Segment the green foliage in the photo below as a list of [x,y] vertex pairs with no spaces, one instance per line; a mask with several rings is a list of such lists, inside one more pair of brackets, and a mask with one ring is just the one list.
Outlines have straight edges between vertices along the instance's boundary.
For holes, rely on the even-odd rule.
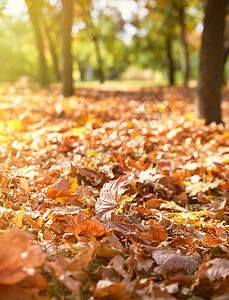
[[34,48],[30,42],[31,38],[31,34],[30,27],[28,23],[23,23],[19,21],[13,22],[11,18],[3,15],[0,20],[0,64],[1,66],[0,81],[4,82],[11,81],[9,82],[15,81],[22,76],[26,75],[34,78],[35,75],[33,70],[36,58],[34,55]]

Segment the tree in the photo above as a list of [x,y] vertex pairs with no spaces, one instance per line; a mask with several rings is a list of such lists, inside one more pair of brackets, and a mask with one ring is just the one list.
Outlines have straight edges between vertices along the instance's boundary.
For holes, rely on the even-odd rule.
[[100,42],[101,44],[100,38],[100,34],[101,28],[98,29],[95,25],[93,20],[92,13],[93,9],[94,9],[92,0],[80,0],[78,2],[80,9],[80,13],[83,21],[86,25],[86,29],[90,38],[94,45],[96,57],[97,57],[98,73],[99,78],[101,83],[103,83],[105,79],[104,68],[104,64],[101,53]]
[[41,2],[40,2],[36,0],[25,0],[27,6],[31,22],[32,23],[35,35],[39,54],[39,70],[40,70],[39,74],[40,80],[39,79],[41,86],[43,86],[44,87],[48,85],[48,73],[45,55],[44,44],[43,37],[42,35],[40,21],[38,21],[42,18],[41,9]]
[[224,50],[223,63],[222,67],[223,77],[223,84],[226,85],[227,81],[225,72],[225,68],[227,60],[229,53],[229,22],[227,19],[226,25],[224,37]]
[[167,56],[168,58],[168,74],[169,82],[170,86],[173,86],[175,83],[175,66],[172,51],[172,40],[170,36],[167,36],[166,39]]
[[205,119],[207,124],[214,122],[221,123],[221,111],[220,107],[221,97],[222,75],[222,69],[224,50],[224,34],[226,13],[226,9],[228,4],[228,0],[207,0],[205,8],[204,29],[202,37],[202,41],[200,58],[199,73],[197,93],[196,109],[198,117]]
[[51,5],[47,0],[44,2],[44,6],[42,11],[43,15],[42,18],[43,24],[42,24],[45,31],[50,52],[51,57],[52,59],[53,73],[55,80],[59,82],[61,79],[59,64],[60,54],[59,48],[61,36],[60,31],[60,23],[61,11],[58,7],[58,5]]
[[62,6],[63,4],[62,13],[62,56],[63,62],[62,77],[63,89],[62,91],[64,96],[71,96],[73,93],[73,85],[72,68],[72,64],[71,43],[72,21],[73,0],[62,0]]
[[175,9],[177,10],[179,23],[180,27],[180,35],[182,50],[182,58],[183,60],[182,65],[184,77],[184,81],[183,85],[186,86],[188,85],[189,73],[190,73],[189,68],[190,70],[189,63],[189,54],[187,41],[186,34],[187,36],[186,29],[186,19],[185,6],[187,5],[186,1],[182,0],[174,0],[173,4]]

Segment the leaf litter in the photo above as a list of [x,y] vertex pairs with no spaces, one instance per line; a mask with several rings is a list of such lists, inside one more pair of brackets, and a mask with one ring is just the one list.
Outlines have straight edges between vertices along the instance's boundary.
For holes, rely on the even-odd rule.
[[[229,130],[227,126],[211,124],[207,126],[193,117],[193,90],[174,88],[119,92],[104,90],[76,89],[76,95],[67,99],[60,96],[58,90],[42,91],[23,90],[5,91],[1,108],[4,112],[4,118],[0,124],[0,164],[1,168],[0,229],[0,299],[34,299],[216,299],[229,296],[228,284],[229,274],[229,207]],[[228,102],[223,101],[224,122],[228,125],[229,107]],[[17,97],[17,107],[11,105]]]

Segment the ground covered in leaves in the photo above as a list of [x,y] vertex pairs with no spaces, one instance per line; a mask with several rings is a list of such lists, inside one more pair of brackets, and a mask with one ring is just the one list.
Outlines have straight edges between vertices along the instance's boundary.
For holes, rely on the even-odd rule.
[[[206,125],[194,118],[193,111],[194,89],[168,88],[136,90],[112,90],[105,85],[98,89],[76,89],[76,95],[68,99],[63,98],[57,89],[46,91],[1,87],[0,120],[0,195],[0,299],[182,299],[229,299],[229,241],[228,237],[229,223],[229,130],[228,125]],[[223,109],[225,124],[229,124],[229,96],[225,90]]]

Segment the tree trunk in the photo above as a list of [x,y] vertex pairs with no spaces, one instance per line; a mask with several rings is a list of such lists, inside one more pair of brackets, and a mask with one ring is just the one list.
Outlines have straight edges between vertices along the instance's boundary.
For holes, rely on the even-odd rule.
[[37,46],[39,54],[39,75],[40,79],[39,80],[42,87],[46,87],[48,84],[47,66],[45,57],[44,46],[43,38],[42,37],[40,25],[38,19],[36,8],[36,3],[32,3],[32,1],[26,0],[26,2],[28,9],[31,22],[33,26],[37,44]]
[[224,81],[222,82],[224,86],[225,85],[227,84],[227,80],[226,76],[225,67],[229,53],[229,47],[225,47],[224,50],[223,61],[222,70],[223,76],[222,74],[223,78],[222,80]]
[[73,88],[72,67],[72,63],[71,46],[71,42],[72,20],[72,16],[73,4],[72,0],[62,0],[63,9],[62,10],[62,52],[63,66],[62,75],[63,89],[62,91],[64,96],[71,96],[73,93]]
[[172,53],[172,42],[170,37],[167,37],[166,40],[167,57],[168,59],[168,73],[169,81],[169,85],[172,86],[175,84],[174,74],[175,72],[174,61]]
[[54,72],[56,76],[57,81],[60,81],[61,77],[60,79],[60,73],[59,69],[58,58],[56,52],[56,50],[54,46],[52,38],[50,34],[50,30],[47,25],[45,20],[43,20],[44,26],[49,43],[50,50],[53,62]]
[[182,55],[183,63],[182,65],[184,77],[184,81],[183,85],[186,87],[188,85],[189,75],[189,55],[187,42],[186,38],[186,34],[185,15],[184,8],[185,7],[181,6],[177,8],[179,17],[179,21],[181,29],[181,37],[182,51]]
[[98,63],[98,73],[99,75],[100,83],[104,83],[105,79],[105,77],[103,67],[103,63],[101,55],[99,46],[98,41],[98,39],[96,35],[93,35],[93,39],[95,47],[96,54]]
[[207,0],[205,10],[204,27],[201,50],[199,72],[196,107],[198,117],[205,119],[207,124],[214,122],[221,123],[221,111],[220,107],[221,97],[222,75],[222,68],[224,49],[224,34],[226,11],[228,0]]
[[86,79],[86,69],[87,63],[80,61],[78,61],[78,66],[80,74],[80,79],[81,81],[85,81]]
[[222,66],[223,78],[223,85],[226,85],[227,84],[227,80],[226,76],[225,67],[229,53],[229,23],[227,20],[225,25],[224,42],[224,49],[223,62]]

